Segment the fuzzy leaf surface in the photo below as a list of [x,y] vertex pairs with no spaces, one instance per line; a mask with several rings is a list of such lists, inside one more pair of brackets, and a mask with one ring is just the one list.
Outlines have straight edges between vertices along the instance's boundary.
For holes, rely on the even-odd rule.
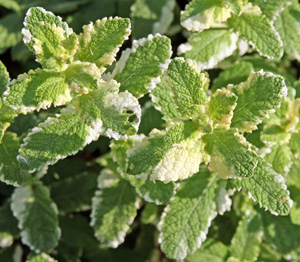
[[145,180],[131,175],[126,175],[127,165],[126,160],[127,156],[126,151],[132,148],[136,142],[133,138],[132,139],[113,141],[112,146],[111,144],[112,155],[115,162],[118,163],[119,167],[122,172],[122,174],[126,180],[128,180],[135,189],[138,195],[148,202],[158,205],[166,204],[171,198],[175,192],[175,184],[172,182],[166,184],[160,181],[153,182],[149,180]]
[[[127,138],[128,135],[134,135],[137,131],[141,116],[141,110],[137,99],[127,91],[119,93],[118,94],[119,86],[113,79],[109,82],[100,82],[98,89],[90,92],[79,97],[76,103],[76,107],[84,119],[87,124],[92,126],[96,131],[98,135],[103,134],[114,139]],[[130,120],[130,117],[135,117],[137,120]]]
[[9,83],[10,79],[9,75],[5,66],[2,62],[1,60],[0,62],[0,97],[2,97],[2,95],[6,89],[7,84]]
[[299,62],[300,56],[300,30],[299,21],[292,14],[292,9],[290,8],[286,8],[278,17],[275,22],[274,25],[280,36],[283,42],[284,49],[285,53],[286,53],[292,57],[297,59]]
[[91,142],[93,138],[91,128],[82,122],[79,114],[71,113],[67,113],[55,118],[49,118],[44,122],[40,124],[29,133],[25,139],[19,151],[20,155],[17,157],[22,167],[32,172],[43,167],[45,164],[54,164],[60,159],[64,158],[72,154],[74,154],[81,149],[87,144]]
[[258,51],[260,55],[264,56],[270,59],[280,59],[283,54],[283,47],[282,42],[279,35],[273,26],[266,17],[262,15],[259,12],[251,11],[249,13],[243,12],[240,16],[233,14],[231,18],[227,22],[229,27],[231,28],[250,44],[252,47]]
[[216,197],[220,191],[221,187],[218,183],[219,179],[216,173],[209,173],[207,169],[200,169],[200,172],[196,174],[184,182],[178,190],[174,198],[171,202],[165,209],[159,226],[160,234],[159,238],[161,245],[161,249],[168,258],[180,260],[185,258],[188,255],[196,251],[206,239],[206,235],[212,219],[214,219],[217,214]]
[[185,179],[197,172],[202,161],[202,143],[199,139],[201,133],[195,123],[189,121],[183,123],[174,125],[166,132],[155,132],[148,138],[141,142],[130,155],[128,159],[128,167],[127,172],[129,173],[145,179],[158,180],[165,182],[175,181],[179,179]]
[[192,36],[188,38],[188,42],[179,46],[178,50],[178,54],[182,54],[186,59],[191,59],[197,62],[198,67],[201,69],[209,69],[213,68],[221,61],[225,58],[233,54],[237,47],[237,36],[226,29],[221,28],[215,29],[209,29],[199,33],[192,34]]
[[23,177],[22,172],[20,168],[19,163],[17,160],[18,151],[20,146],[20,142],[15,133],[10,132],[6,132],[1,143],[0,144],[0,180],[8,184],[16,186],[21,185],[23,181]]
[[143,38],[139,40],[134,40],[131,49],[128,49],[123,52],[121,57],[117,63],[111,77],[121,84],[120,91],[128,90],[130,92],[136,97],[138,98],[144,95],[154,88],[158,82],[167,62],[171,55],[171,42],[169,38],[158,34],[154,36],[150,34],[147,38]]
[[193,0],[185,7],[185,11],[182,12],[181,17],[181,25],[190,31],[199,32],[204,31],[202,30],[207,29],[217,23],[225,22],[231,15],[231,10],[229,5],[225,6],[221,0]]
[[246,82],[243,82],[237,86],[230,86],[228,89],[238,96],[237,105],[234,110],[234,114],[231,123],[231,127],[238,128],[242,132],[248,132],[256,129],[258,124],[270,113],[280,106],[281,101],[282,97],[286,96],[287,89],[284,80],[281,76],[266,72],[261,71],[251,74]]
[[232,239],[230,249],[231,256],[239,261],[243,262],[252,261],[256,261],[258,256],[260,252],[260,245],[262,241],[263,230],[261,216],[253,211],[249,215],[245,215],[239,222],[235,233]]
[[208,80],[203,73],[201,73],[195,68],[183,59],[175,58],[170,64],[165,74],[165,78],[163,83],[158,84],[151,94],[155,106],[160,109],[163,114],[165,119],[172,120],[176,116],[183,118],[195,117],[202,112],[202,108],[200,106],[204,104],[207,100],[206,93],[203,88]]
[[127,181],[116,179],[116,180],[102,187],[97,191],[92,201],[91,225],[95,231],[95,236],[103,243],[110,247],[114,247],[115,248],[125,240],[125,236],[137,213],[138,203],[138,199],[134,188]]
[[[68,43],[70,41],[69,36],[71,36],[71,41],[76,42],[76,36],[66,23],[61,21],[63,20],[60,17],[56,16],[51,12],[46,11],[40,7],[34,7],[29,9],[26,15],[24,23],[25,26],[23,30],[22,30],[24,43],[28,46],[31,51],[35,53],[38,62],[39,62],[45,67],[51,68],[59,66],[61,60],[65,59],[69,56],[71,51],[64,47],[64,43]],[[75,43],[73,43],[73,48],[75,47]]]
[[67,102],[71,101],[70,91],[67,84],[64,82],[64,78],[57,71],[36,69],[36,71],[31,71],[27,74],[20,75],[17,80],[14,81],[9,85],[7,90],[4,94],[4,104],[5,104],[15,109],[21,110],[21,112],[26,113],[34,110],[47,109],[52,105],[57,106],[63,105]]
[[23,186],[16,189],[15,190],[12,196],[11,208],[15,217],[18,219],[18,226],[21,231],[21,238],[23,243],[27,245],[36,252],[46,252],[51,250],[58,244],[58,240],[60,237],[61,232],[58,223],[58,218],[56,205],[54,203],[50,198],[48,189],[39,182],[35,183],[37,184]]
[[235,177],[251,177],[258,162],[257,158],[257,154],[251,149],[249,144],[242,135],[240,135],[236,129],[231,129],[227,130],[223,129],[215,129],[212,134],[207,134],[203,137],[203,141],[206,145],[205,144],[205,149],[206,153],[210,155],[210,159],[209,168],[212,171],[216,171],[222,178]]
[[258,6],[259,6],[263,14],[271,21],[275,21],[279,14],[289,5],[290,1],[288,0],[281,0],[273,1],[255,0],[251,0],[249,1]]
[[105,65],[111,65],[115,59],[115,56],[123,42],[127,39],[130,33],[130,22],[128,18],[104,18],[101,20],[97,20],[95,24],[91,23],[83,27],[83,32],[79,36],[79,47],[75,55],[74,59],[79,61],[86,62],[95,63],[100,69]]
[[290,198],[289,193],[285,184],[282,175],[276,173],[273,169],[271,165],[264,160],[259,158],[258,164],[254,171],[253,175],[249,177],[244,177],[240,180],[235,179],[230,181],[231,186],[238,189],[242,188],[244,190],[249,193],[249,196],[259,203],[260,207],[267,209],[273,214],[278,215],[288,215],[290,211],[292,203]]

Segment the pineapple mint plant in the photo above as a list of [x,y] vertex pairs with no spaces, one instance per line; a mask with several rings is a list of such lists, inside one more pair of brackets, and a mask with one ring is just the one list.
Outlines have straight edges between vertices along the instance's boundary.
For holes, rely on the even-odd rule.
[[[130,0],[100,1],[107,9],[107,14],[97,16],[93,22],[84,24],[80,33],[78,25],[88,12],[92,18],[99,1],[65,1],[66,6],[74,2],[80,7],[65,12],[64,19],[41,7],[30,7],[26,14],[22,31],[23,42],[35,56],[35,66],[11,78],[4,59],[0,64],[0,199],[0,261],[73,261],[188,261],[300,261],[300,179],[299,153],[300,149],[300,87],[299,83],[300,39],[300,7],[298,1],[228,0],[193,0],[182,7],[173,0]],[[21,62],[30,58],[25,52],[19,62],[24,68],[28,68]],[[24,8],[16,0],[14,7]],[[0,3],[5,9],[11,9],[9,5]]]

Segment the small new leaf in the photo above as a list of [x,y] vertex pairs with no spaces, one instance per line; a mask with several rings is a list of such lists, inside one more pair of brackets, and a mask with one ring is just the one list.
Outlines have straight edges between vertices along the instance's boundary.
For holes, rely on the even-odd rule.
[[36,252],[46,252],[50,251],[58,244],[58,240],[60,237],[61,232],[58,223],[58,218],[56,205],[54,203],[50,198],[48,189],[39,182],[37,183],[20,187],[15,190],[12,196],[11,208],[15,217],[18,219],[18,226],[21,231],[21,239],[23,243],[27,245]]
[[207,108],[209,115],[210,119],[214,121],[214,126],[217,127],[222,128],[229,129],[233,115],[233,111],[236,106],[236,102],[238,98],[238,97],[228,90],[224,88],[222,89],[218,89],[210,98]]
[[282,98],[287,95],[287,90],[284,79],[283,77],[267,72],[260,71],[251,73],[247,81],[242,83],[237,86],[228,86],[228,89],[238,96],[237,105],[234,110],[234,114],[231,123],[231,128],[238,128],[242,132],[250,132],[253,130],[257,129],[257,125],[280,105]]
[[212,171],[216,171],[222,178],[241,177],[248,177],[252,176],[258,162],[257,158],[257,154],[251,149],[251,146],[245,139],[236,129],[231,129],[227,130],[223,129],[215,129],[212,134],[206,134],[202,139],[205,144],[205,148],[206,153],[210,155],[210,159],[209,168]]

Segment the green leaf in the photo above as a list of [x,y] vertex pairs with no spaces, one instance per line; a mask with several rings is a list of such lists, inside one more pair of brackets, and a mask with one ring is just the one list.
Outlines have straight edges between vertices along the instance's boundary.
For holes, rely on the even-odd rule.
[[284,50],[291,58],[295,58],[299,61],[300,55],[300,28],[299,24],[297,20],[292,14],[292,9],[290,8],[286,8],[278,17],[275,22],[274,25],[280,36],[283,42]]
[[300,244],[300,239],[299,232],[300,226],[292,224],[289,217],[276,217],[265,213],[262,217],[264,226],[264,237],[265,241],[271,244],[273,248],[279,252],[284,255],[289,253],[293,250],[298,249]]
[[251,73],[247,81],[248,82],[243,82],[237,86],[229,86],[228,89],[238,96],[237,105],[234,110],[234,114],[231,123],[231,127],[237,128],[242,132],[249,132],[256,129],[258,124],[278,107],[279,107],[282,99],[287,93],[287,89],[283,77],[267,72],[260,71]]
[[231,92],[224,88],[222,89],[218,89],[210,98],[207,108],[209,115],[210,119],[214,121],[214,126],[217,127],[222,128],[229,129],[233,115],[233,111],[236,106],[236,102],[238,98],[238,97]]
[[278,262],[282,261],[282,256],[277,252],[269,245],[267,243],[263,242],[261,245],[260,250],[260,255],[259,253],[258,261],[271,262]]
[[300,225],[300,197],[299,195],[295,197],[294,196],[293,201],[294,201],[290,214],[291,222],[296,225]]
[[56,262],[58,261],[54,259],[49,256],[48,254],[44,253],[37,254],[33,252],[30,252],[28,256],[26,262]]
[[247,80],[249,75],[250,75],[251,71],[253,71],[253,66],[250,62],[242,61],[238,63],[237,63],[221,72],[217,78],[214,81],[212,85],[212,90],[215,91],[220,88],[225,87],[229,84],[233,84],[236,85],[242,82]]
[[122,44],[128,37],[130,33],[130,20],[126,18],[104,18],[101,20],[97,20],[95,24],[91,23],[83,27],[83,32],[79,36],[79,47],[77,52],[75,55],[74,60],[78,60],[83,62],[87,62],[94,63],[100,68],[106,65],[111,65],[115,59],[115,57],[119,49]]
[[130,228],[129,226],[132,224],[134,219],[137,214],[137,209],[139,205],[139,200],[133,187],[125,180],[113,179],[106,179],[99,185],[100,189],[96,193],[92,200],[91,226],[95,229],[95,235],[98,239],[100,241],[110,247],[116,248],[123,242],[124,242],[126,234]]
[[[142,109],[142,113],[141,122],[139,128],[138,133],[142,134],[149,135],[149,134],[153,128],[161,129],[165,128],[166,124],[166,123],[162,118],[163,116],[160,111],[156,110],[153,105],[151,101],[147,101],[143,106]],[[157,84],[156,89],[158,86]]]
[[256,261],[260,251],[260,245],[262,241],[263,231],[262,222],[260,214],[253,211],[249,213],[251,214],[247,214],[240,220],[235,233],[232,239],[230,249],[231,257],[238,259],[238,261],[243,262],[252,261]]
[[127,151],[133,148],[135,143],[141,142],[142,137],[135,136],[130,139],[126,140],[117,140],[119,141],[114,140],[111,145],[113,159],[118,165],[118,170],[125,179],[128,180],[135,189],[138,195],[148,202],[153,203],[157,205],[166,204],[171,198],[175,192],[175,183],[168,183],[166,184],[160,181],[155,181],[155,183],[151,181],[138,178],[134,176],[128,175],[126,174],[127,166],[126,160],[127,158]]
[[87,93],[91,90],[94,90],[98,88],[97,84],[99,79],[101,78],[101,73],[102,75],[103,70],[101,71],[95,64],[86,62],[85,63],[76,61],[68,66],[67,70],[64,73],[65,77],[65,81],[68,83],[71,90],[76,93]]
[[242,177],[251,177],[257,164],[257,155],[251,148],[251,144],[249,144],[241,134],[239,134],[237,130],[233,129],[228,130],[220,129],[215,129],[212,134],[206,134],[203,138],[203,142],[206,144],[204,149],[210,156],[209,170],[218,172],[219,176],[223,178]]
[[130,92],[136,97],[140,97],[144,95],[154,88],[156,84],[160,81],[160,76],[166,67],[166,64],[171,55],[171,42],[169,38],[158,34],[154,36],[150,34],[148,37],[133,41],[131,49],[127,49],[122,53],[121,57],[116,64],[115,68],[109,78],[113,78],[121,84],[120,91],[128,90]]
[[221,61],[225,58],[231,56],[238,46],[236,44],[238,39],[236,34],[232,33],[226,29],[219,28],[217,29],[209,29],[199,33],[192,34],[192,36],[188,38],[188,42],[179,46],[178,50],[178,54],[182,54],[187,59],[191,59],[196,61],[199,68],[202,69],[209,69],[213,68]]
[[250,2],[251,2],[259,7],[264,15],[271,21],[275,21],[278,16],[290,3],[290,1],[288,0],[281,0],[273,1],[255,0],[250,0]]
[[18,219],[18,226],[21,231],[21,238],[22,242],[30,247],[30,249],[36,252],[46,252],[51,250],[58,244],[58,240],[60,237],[60,230],[58,223],[57,209],[55,204],[50,198],[48,189],[39,182],[36,182],[35,184],[23,186],[16,189],[15,190],[12,196],[11,208],[15,217]]
[[134,135],[137,131],[140,122],[141,114],[141,110],[137,99],[127,91],[119,93],[119,85],[116,81],[112,80],[108,82],[100,81],[99,80],[98,89],[90,92],[79,97],[76,103],[76,108],[82,116],[85,122],[96,130],[98,135],[102,134],[115,139],[126,138],[130,135]]
[[15,117],[17,116],[18,110],[15,110],[7,106],[2,104],[1,97],[0,100],[0,144],[4,134],[8,127],[10,127],[11,123],[13,122]]
[[270,59],[280,59],[283,54],[283,47],[282,42],[279,35],[274,27],[264,15],[260,14],[260,10],[250,6],[249,9],[244,12],[239,16],[234,14],[232,16],[227,22],[229,27],[233,29],[241,37],[249,43],[254,49],[258,51],[261,56],[264,56]]
[[19,230],[17,226],[17,221],[13,215],[9,203],[5,203],[0,209],[0,246],[1,248],[5,248],[9,247],[13,244],[14,238],[18,237],[19,235]]
[[23,175],[18,162],[17,159],[18,151],[20,147],[20,142],[15,133],[7,132],[6,132],[3,138],[2,143],[0,143],[0,179],[1,181],[11,185],[17,186],[22,184],[23,180]]
[[202,244],[200,249],[198,250],[193,254],[187,257],[186,260],[188,262],[197,262],[201,261],[214,262],[222,262],[226,261],[226,258],[228,254],[228,250],[227,246],[220,242],[213,239],[209,238]]
[[166,183],[180,179],[185,179],[198,172],[199,166],[202,161],[202,143],[199,139],[202,134],[198,129],[198,125],[190,121],[174,125],[165,132],[160,132],[156,130],[150,134],[150,138],[145,138],[142,142],[136,145],[129,156],[128,161],[128,167],[127,172],[140,178],[154,180],[159,180]]
[[299,154],[300,152],[300,131],[297,132],[299,133],[294,133],[291,135],[291,139],[289,145],[293,152],[297,154]]
[[20,12],[21,8],[18,2],[19,1],[11,0],[0,0],[0,5],[8,9],[9,9],[13,10],[17,12]]
[[65,213],[72,212],[76,212],[90,210],[91,204],[91,200],[97,187],[97,178],[94,174],[84,173],[74,176],[70,177],[66,179],[61,180],[55,183],[51,184],[50,194],[52,199],[56,204],[60,212]]
[[2,97],[2,95],[6,89],[6,87],[9,83],[10,79],[9,75],[5,66],[2,62],[1,60],[0,62],[0,97]]
[[271,147],[271,152],[265,155],[264,159],[269,163],[271,164],[273,168],[276,172],[285,176],[289,171],[292,164],[293,159],[293,155],[288,145],[275,145]]
[[172,0],[138,0],[130,7],[131,11],[132,31],[132,35],[134,39],[138,39],[146,36],[149,34],[154,34],[158,33],[163,34],[167,33],[167,31],[173,20],[174,15],[173,10],[175,6],[176,1]]
[[290,211],[293,202],[289,196],[289,192],[284,182],[282,175],[276,173],[273,169],[271,165],[262,159],[258,158],[258,163],[253,175],[249,177],[244,177],[240,180],[236,179],[230,181],[231,186],[238,189],[242,189],[248,192],[250,198],[252,198],[259,203],[260,207],[264,207],[267,211],[268,208],[270,212],[275,215],[288,215]]
[[193,0],[185,7],[185,11],[181,12],[181,25],[190,31],[200,32],[211,27],[216,23],[225,22],[231,15],[231,10],[230,5],[224,5],[222,0]]
[[154,104],[163,113],[166,120],[172,120],[173,113],[169,114],[169,108],[171,108],[171,113],[175,109],[182,118],[196,117],[203,112],[203,106],[207,99],[206,93],[203,88],[208,81],[205,74],[199,72],[199,70],[190,63],[179,58],[175,58],[170,64],[165,74],[165,82],[167,86],[164,91],[165,85],[157,85],[151,93]]
[[52,105],[57,106],[63,105],[68,102],[72,99],[68,85],[64,82],[64,78],[60,74],[59,72],[51,70],[44,70],[38,69],[35,71],[29,71],[29,74],[25,74],[19,75],[19,77],[8,85],[8,89],[4,92],[4,103],[14,109],[21,110],[22,113],[26,113],[34,110],[47,109]]
[[21,32],[22,24],[19,14],[14,13],[10,13],[10,14],[0,18],[0,54],[4,53],[7,49],[14,46],[22,40],[22,36]]
[[261,133],[260,137],[261,141],[267,145],[280,145],[288,143],[291,137],[291,133],[285,131],[285,130],[278,126],[272,126],[268,128],[267,128],[263,131]]
[[32,172],[41,168],[45,165],[54,164],[60,159],[62,159],[77,152],[93,140],[99,138],[94,136],[96,132],[81,121],[81,118],[79,114],[71,113],[66,113],[54,118],[50,117],[44,122],[40,124],[30,132],[24,140],[24,142],[20,147],[18,159],[22,167]]
[[73,30],[68,27],[67,23],[63,22],[61,18],[55,15],[51,12],[48,12],[40,7],[32,7],[27,12],[24,23],[25,26],[22,31],[24,43],[28,46],[31,51],[35,53],[38,62],[39,62],[45,67],[51,68],[60,66],[60,65],[73,56],[77,38],[75,34],[73,34]]
[[211,222],[217,214],[217,208],[216,199],[219,195],[221,190],[223,189],[221,180],[219,180],[217,174],[208,172],[207,168],[201,168],[200,172],[183,182],[177,193],[169,205],[165,209],[160,223],[158,227],[160,231],[159,242],[161,245],[161,249],[168,258],[180,260],[184,259],[187,255],[191,254],[197,250],[205,240],[207,232]]

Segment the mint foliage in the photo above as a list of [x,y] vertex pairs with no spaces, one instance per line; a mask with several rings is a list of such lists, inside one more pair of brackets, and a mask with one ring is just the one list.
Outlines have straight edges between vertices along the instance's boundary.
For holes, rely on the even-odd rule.
[[300,103],[299,72],[300,6],[297,1],[231,0],[191,0],[184,6],[176,0],[99,0],[8,1],[0,0],[0,54],[0,133],[0,261],[56,262],[83,261],[128,261],[132,262],[203,261],[299,261],[300,191]]

